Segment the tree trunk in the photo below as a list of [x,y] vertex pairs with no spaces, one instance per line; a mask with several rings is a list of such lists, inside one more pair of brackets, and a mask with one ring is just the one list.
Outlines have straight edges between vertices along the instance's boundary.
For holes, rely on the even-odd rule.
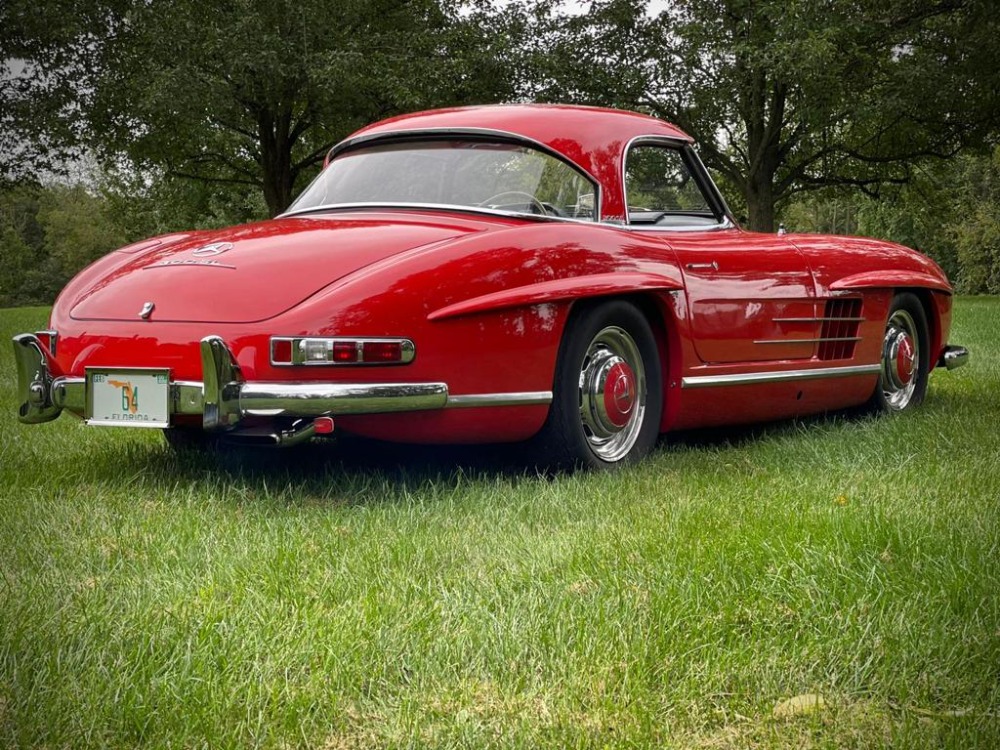
[[749,229],[753,231],[770,233],[775,231],[775,202],[773,194],[773,176],[759,173],[748,176],[744,192],[748,210]]
[[260,141],[260,163],[262,171],[262,187],[269,212],[272,217],[284,211],[290,204],[294,179],[292,167],[292,142],[289,131],[291,112],[280,112],[275,114],[263,109],[258,116],[258,129]]
[[263,166],[263,191],[269,214],[273,217],[283,212],[291,204],[292,183],[290,175],[291,157],[289,152],[282,154],[277,154],[271,163],[265,162]]

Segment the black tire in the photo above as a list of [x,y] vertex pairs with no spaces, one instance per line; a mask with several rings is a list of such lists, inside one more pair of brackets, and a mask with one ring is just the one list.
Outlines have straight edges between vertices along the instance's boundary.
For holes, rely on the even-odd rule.
[[927,390],[930,367],[930,346],[926,314],[920,301],[913,293],[899,293],[893,298],[887,318],[880,359],[881,368],[877,385],[867,407],[872,411],[879,413],[897,413],[916,407],[923,401]]
[[546,423],[530,445],[535,463],[551,469],[577,468],[611,469],[637,461],[649,453],[657,440],[663,405],[662,375],[659,353],[650,324],[640,310],[628,302],[613,301],[574,309],[567,324],[560,347],[553,384],[553,400]]

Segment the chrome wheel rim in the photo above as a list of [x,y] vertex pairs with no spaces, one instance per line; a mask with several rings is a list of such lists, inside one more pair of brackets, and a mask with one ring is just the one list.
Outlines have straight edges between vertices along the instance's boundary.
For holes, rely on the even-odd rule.
[[901,410],[907,407],[912,400],[916,391],[919,375],[920,349],[916,325],[912,316],[905,310],[899,309],[892,314],[887,324],[882,351],[882,361],[881,386],[885,402],[890,409]]
[[646,404],[646,378],[642,357],[634,340],[624,329],[610,325],[598,332],[591,341],[581,364],[579,380],[579,399],[581,423],[590,448],[597,457],[608,462],[616,462],[628,455],[638,438],[644,419]]

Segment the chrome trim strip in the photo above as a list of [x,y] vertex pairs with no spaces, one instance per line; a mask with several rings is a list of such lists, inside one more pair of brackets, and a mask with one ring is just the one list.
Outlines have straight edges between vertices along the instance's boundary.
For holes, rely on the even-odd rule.
[[790,317],[788,318],[772,318],[773,322],[780,323],[802,323],[825,322],[865,322],[866,319],[862,317]]
[[553,396],[552,391],[542,391],[540,392],[521,392],[499,393],[469,394],[453,396],[449,395],[445,408],[457,408],[507,406],[538,405],[546,405],[551,403]]
[[350,203],[324,204],[307,208],[296,209],[287,211],[275,218],[292,218],[324,211],[367,209],[392,210],[453,211],[477,214],[483,214],[513,218],[531,219],[544,222],[549,221],[579,223],[591,226],[602,223],[595,218],[589,219],[556,216],[556,215],[508,211],[464,204],[425,203],[411,202],[354,202]]
[[828,368],[820,368],[721,375],[695,376],[682,378],[682,388],[700,388],[726,386],[749,385],[779,382],[870,375],[878,374],[881,368],[879,364]]
[[[651,231],[668,232],[716,231],[731,228],[735,226],[730,217],[724,212],[721,219],[710,225],[670,226],[633,225],[629,223],[628,210],[627,180],[626,176],[629,152],[634,145],[645,143],[672,148],[682,152],[686,149],[690,149],[693,156],[700,161],[692,148],[693,142],[678,138],[654,135],[642,135],[631,138],[625,146],[621,163],[621,172],[620,176],[623,204],[625,216],[622,228],[630,231],[647,232]],[[706,187],[721,201],[721,205],[725,207],[725,202],[713,180],[702,165],[702,175],[691,174],[691,176],[700,187]],[[703,176],[706,185],[701,185],[700,181]]]
[[652,225],[631,225],[627,224],[621,225],[618,227],[628,231],[641,233],[646,232],[682,233],[689,232],[709,232],[730,229],[736,226],[727,216],[722,221],[709,225],[660,226]]
[[[404,128],[394,131],[363,134],[355,138],[342,141],[332,147],[329,151],[321,174],[332,160],[341,152],[350,148],[370,145],[380,140],[407,139],[419,140],[420,136],[461,138],[463,136],[500,138],[527,145],[562,162],[587,179],[594,186],[595,196],[594,217],[589,223],[598,223],[602,220],[603,202],[603,184],[592,174],[559,152],[541,142],[523,135],[499,129],[467,127],[463,128]],[[277,218],[293,216],[312,209],[300,209],[283,212]],[[493,211],[493,213],[521,216],[534,214],[514,214],[510,212]],[[450,206],[450,208],[469,209],[469,207]],[[429,204],[440,209],[440,204]],[[547,217],[566,220],[564,217]],[[577,218],[572,221],[583,221]]]
[[811,343],[838,342],[854,342],[862,340],[861,337],[830,337],[808,338],[779,339],[769,340],[754,340],[753,344],[788,344]]
[[967,348],[962,346],[950,345],[945,347],[938,364],[939,366],[944,365],[949,371],[966,365],[970,356]]

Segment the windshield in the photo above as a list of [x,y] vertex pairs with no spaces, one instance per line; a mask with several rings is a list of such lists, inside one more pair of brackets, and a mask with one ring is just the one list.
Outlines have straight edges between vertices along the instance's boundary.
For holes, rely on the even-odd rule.
[[510,212],[595,220],[595,186],[582,173],[559,159],[535,149],[517,144],[457,139],[398,142],[355,149],[338,155],[289,208],[289,212],[341,204],[432,205],[471,207]]

